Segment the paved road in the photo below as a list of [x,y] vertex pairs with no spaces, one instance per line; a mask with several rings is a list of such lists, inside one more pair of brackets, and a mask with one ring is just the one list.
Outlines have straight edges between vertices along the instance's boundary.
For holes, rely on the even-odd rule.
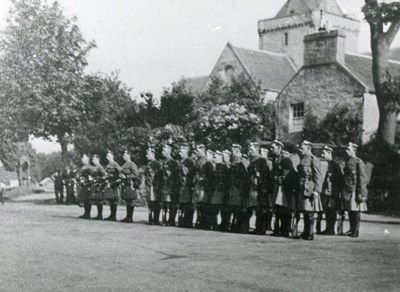
[[[357,239],[334,236],[319,236],[312,242],[262,236],[230,234],[145,225],[147,211],[142,208],[135,211],[135,224],[90,221],[77,219],[82,210],[76,206],[43,205],[31,200],[27,202],[7,203],[0,207],[0,270],[1,291],[400,291],[400,225],[398,220],[377,216],[368,216],[369,222],[362,222],[361,237]],[[118,216],[121,220],[126,213],[120,210]]]

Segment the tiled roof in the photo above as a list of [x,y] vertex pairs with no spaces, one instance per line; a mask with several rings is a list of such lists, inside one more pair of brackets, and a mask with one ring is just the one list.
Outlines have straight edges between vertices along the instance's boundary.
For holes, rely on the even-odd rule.
[[194,93],[200,93],[203,89],[208,78],[208,76],[199,76],[197,77],[187,78],[183,79],[186,81],[186,87],[192,91]]
[[[350,71],[356,77],[366,86],[371,90],[374,91],[374,88],[372,72],[372,57],[365,55],[358,54],[346,53],[345,60],[345,65]],[[396,61],[390,61],[389,68],[389,72],[394,76],[400,76],[400,62]]]
[[289,58],[285,55],[266,51],[253,50],[236,47],[231,45],[233,50],[245,68],[252,77],[255,82],[261,81],[261,85],[262,89],[280,91],[290,80],[296,72],[295,66],[291,62]]
[[323,10],[328,13],[339,15],[343,15],[344,14],[342,10],[336,1],[337,0],[288,0],[278,13],[276,16],[276,18],[289,16],[295,14],[301,14],[308,13],[312,11],[316,11]]

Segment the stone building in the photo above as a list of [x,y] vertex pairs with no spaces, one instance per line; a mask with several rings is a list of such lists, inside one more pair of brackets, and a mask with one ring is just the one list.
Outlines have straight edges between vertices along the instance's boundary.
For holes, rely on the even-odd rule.
[[[256,84],[260,84],[266,101],[275,101],[277,106],[277,138],[297,143],[301,140],[305,115],[310,111],[322,119],[330,109],[341,103],[350,103],[360,110],[363,121],[362,141],[367,141],[377,128],[379,119],[372,77],[372,60],[369,56],[358,54],[358,37],[360,30],[360,21],[345,14],[335,0],[288,0],[274,18],[258,21],[259,51],[235,47],[229,42],[222,52],[209,76],[191,79],[188,83],[194,91],[199,92],[206,89],[213,77],[218,77],[228,83],[232,75],[244,74],[252,79]],[[397,76],[400,72],[400,63],[392,60],[390,69]]]

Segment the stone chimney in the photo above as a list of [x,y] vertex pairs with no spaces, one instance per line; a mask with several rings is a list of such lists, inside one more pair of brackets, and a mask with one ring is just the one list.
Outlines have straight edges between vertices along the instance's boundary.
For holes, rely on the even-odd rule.
[[337,62],[344,64],[345,62],[345,35],[343,32],[336,30],[332,31],[325,31],[312,34],[305,36],[304,41],[305,48],[304,53],[304,66],[308,66],[324,64],[329,64]]

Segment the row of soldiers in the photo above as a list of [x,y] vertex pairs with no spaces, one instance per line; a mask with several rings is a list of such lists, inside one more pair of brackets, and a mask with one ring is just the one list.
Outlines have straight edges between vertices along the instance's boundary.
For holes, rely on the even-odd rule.
[[[298,165],[294,165],[282,142],[275,139],[268,150],[255,142],[249,145],[249,160],[243,158],[241,145],[233,144],[231,150],[217,151],[206,150],[205,145],[199,144],[193,152],[186,144],[179,147],[179,161],[172,159],[172,148],[168,144],[162,147],[162,161],[156,161],[156,151],[152,148],[148,149],[146,155],[148,162],[144,175],[146,199],[148,204],[149,224],[169,226],[176,226],[176,219],[180,227],[193,228],[194,218],[196,228],[244,233],[250,233],[250,220],[255,214],[255,229],[251,233],[265,235],[267,230],[273,230],[272,235],[314,240],[314,218],[317,213],[317,233],[329,235],[335,234],[337,212],[349,211],[350,229],[347,234],[356,238],[359,234],[360,212],[366,211],[366,177],[364,164],[356,155],[357,145],[350,142],[346,149],[347,159],[342,167],[332,159],[333,149],[327,145],[322,150],[322,160],[312,154],[312,143],[305,141],[299,146],[300,153],[300,161]],[[132,217],[140,183],[138,170],[128,151],[124,153],[123,158],[125,162],[121,168],[114,160],[114,156],[110,151],[107,155],[108,165],[103,169],[98,155],[93,156],[91,165],[88,156],[84,155],[82,159],[83,166],[80,171],[79,188],[79,195],[84,204],[85,212],[81,217],[89,219],[92,202],[97,205],[98,213],[93,219],[103,220],[102,211],[104,200],[110,205],[110,216],[104,220],[116,221],[117,207],[119,196],[126,202],[127,216],[121,222],[133,222]],[[304,232],[300,235],[296,235],[301,212],[304,219]],[[326,230],[321,232],[321,223],[323,211],[326,215]],[[275,220],[272,229],[271,222],[274,214]]]
[[[75,196],[75,179],[76,173],[71,167],[67,166],[61,171],[56,171],[52,177],[54,183],[54,187],[56,203],[61,204],[65,203],[68,204],[74,204],[76,199]],[[66,199],[64,202],[64,194],[66,194]]]

